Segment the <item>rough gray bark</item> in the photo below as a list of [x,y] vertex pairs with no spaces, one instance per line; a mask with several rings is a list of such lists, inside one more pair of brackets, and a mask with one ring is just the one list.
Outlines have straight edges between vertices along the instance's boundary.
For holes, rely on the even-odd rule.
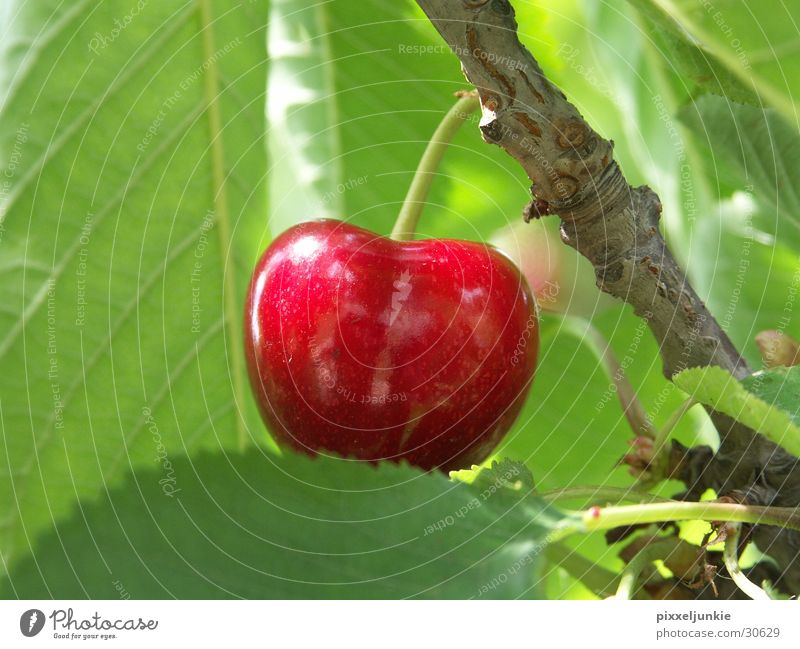
[[[505,0],[416,0],[460,61],[466,78],[479,90],[482,112],[480,129],[486,141],[500,146],[519,162],[531,180],[534,199],[525,216],[560,215],[562,239],[592,261],[600,289],[628,303],[648,324],[660,346],[665,375],[669,378],[686,367],[717,365],[741,379],[750,371],[731,341],[696,294],[670,252],[658,228],[662,204],[650,187],[630,187],[613,158],[613,143],[597,135],[560,90],[546,78],[536,60],[519,41],[513,7]],[[800,500],[800,466],[798,460],[759,435],[719,413],[709,412],[720,434],[721,448],[715,455],[708,447],[687,450],[676,444],[678,476],[687,484],[686,498],[696,497],[710,486],[722,494],[734,492],[754,504],[796,506]],[[797,535],[773,528],[755,529],[754,538],[784,566],[793,566],[783,581],[791,590],[800,590]]]

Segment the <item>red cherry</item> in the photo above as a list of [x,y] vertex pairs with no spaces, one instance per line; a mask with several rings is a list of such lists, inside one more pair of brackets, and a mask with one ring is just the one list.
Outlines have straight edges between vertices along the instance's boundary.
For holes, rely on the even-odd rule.
[[534,374],[538,348],[538,322],[530,290],[514,264],[495,248],[474,242],[447,240],[396,241],[339,221],[321,220],[296,225],[279,236],[262,256],[252,278],[246,306],[245,341],[251,383],[262,414],[272,434],[281,443],[310,453],[327,452],[368,461],[404,459],[423,468],[459,469],[483,461],[500,442],[519,413]]

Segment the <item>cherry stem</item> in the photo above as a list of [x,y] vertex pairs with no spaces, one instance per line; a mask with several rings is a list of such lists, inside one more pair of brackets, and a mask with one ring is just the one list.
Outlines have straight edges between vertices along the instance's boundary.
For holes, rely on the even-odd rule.
[[772,599],[766,591],[753,582],[743,573],[739,564],[738,553],[740,533],[740,524],[730,525],[724,548],[724,560],[728,573],[740,590],[752,599],[757,600]]
[[619,575],[589,560],[576,550],[561,543],[556,542],[548,545],[545,549],[545,556],[554,567],[559,567],[566,571],[573,579],[580,582],[599,597],[607,597],[614,594],[619,584]]
[[639,489],[649,489],[662,480],[668,478],[669,456],[668,443],[670,435],[683,417],[697,402],[691,397],[685,400],[677,410],[673,412],[668,420],[655,434],[653,444],[653,458],[651,465],[650,475],[646,478],[640,477],[637,483]]
[[616,357],[609,342],[603,335],[590,321],[574,316],[564,316],[563,322],[567,330],[582,341],[592,351],[603,367],[607,376],[613,383],[616,393],[624,414],[634,434],[654,438],[656,433],[632,385],[628,379],[623,368]]
[[657,457],[663,453],[667,442],[674,429],[683,417],[692,407],[698,403],[691,397],[686,399],[676,411],[674,411],[668,420],[657,432],[654,441],[654,452]]
[[674,547],[671,541],[662,541],[649,544],[635,555],[626,566],[620,577],[618,587],[613,599],[628,600],[632,599],[636,595],[637,591],[636,586],[644,572],[655,560],[663,557],[665,550],[669,550]]
[[437,169],[450,142],[461,126],[479,106],[479,100],[476,92],[461,93],[459,99],[441,121],[424,151],[390,236],[397,241],[408,241],[413,239],[420,216]]

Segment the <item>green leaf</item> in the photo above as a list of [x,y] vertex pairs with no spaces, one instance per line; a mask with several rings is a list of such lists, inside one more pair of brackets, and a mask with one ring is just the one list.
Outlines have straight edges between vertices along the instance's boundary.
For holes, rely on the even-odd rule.
[[800,367],[772,369],[756,373],[740,383],[724,369],[718,367],[688,368],[674,377],[675,384],[698,401],[730,416],[763,435],[796,456],[800,456]]
[[534,479],[529,469],[523,463],[507,458],[500,460],[494,460],[489,467],[482,467],[474,465],[468,470],[450,471],[450,478],[478,487],[484,487],[492,485],[502,486],[508,491],[528,494],[534,490]]
[[629,0],[642,12],[653,28],[650,35],[662,46],[662,56],[671,69],[690,79],[703,90],[759,106],[765,104],[776,109],[788,120],[794,121],[798,107],[794,96],[800,60],[800,51],[797,47],[797,24],[800,14],[797,3],[781,3],[779,7],[771,3],[754,0],[717,0],[712,3],[703,3],[692,0]]
[[[768,219],[752,201],[739,194],[732,200],[723,202],[715,212],[698,221],[692,247],[692,259],[688,269],[694,286],[718,321],[737,347],[755,367],[761,364],[761,356],[754,337],[760,330],[780,328],[793,336],[796,329],[787,316],[787,304],[793,303],[800,274],[800,261],[796,251],[784,242],[792,237],[782,236],[778,241],[758,228],[759,224],[767,223]],[[786,230],[787,219],[779,223],[782,232]]]
[[742,385],[750,392],[754,394],[767,403],[781,410],[789,415],[795,425],[800,425],[800,366],[792,367],[779,367],[759,372],[742,380]]
[[536,597],[539,593],[540,556],[546,545],[574,523],[554,508],[533,497],[510,501],[496,496],[502,485],[494,491],[452,482],[439,473],[427,474],[405,465],[383,464],[375,466],[327,457],[313,460],[292,454],[280,459],[253,449],[244,455],[200,454],[193,458],[171,457],[171,473],[158,469],[138,470],[125,483],[76,511],[37,543],[34,555],[14,567],[0,594],[25,598],[116,598],[121,590],[133,598],[462,598]]
[[755,196],[761,209],[756,225],[766,233],[789,245],[800,246],[800,134],[795,127],[789,126],[776,111],[739,104],[720,97],[704,96],[682,109],[678,116],[693,132],[697,140],[710,156],[709,170],[740,189],[749,191]]
[[241,315],[243,297],[265,229],[264,150],[265,29],[268,3],[262,0],[225,6],[208,0],[129,3],[42,0],[34,3],[12,0],[5,5],[5,37],[0,45],[0,169],[3,175],[0,259],[4,279],[0,322],[0,566],[6,566],[27,549],[33,538],[67,512],[76,499],[96,496],[117,484],[128,468],[163,464],[166,454],[209,448],[233,448],[265,437],[260,423],[249,431],[246,416],[251,405],[242,364]]

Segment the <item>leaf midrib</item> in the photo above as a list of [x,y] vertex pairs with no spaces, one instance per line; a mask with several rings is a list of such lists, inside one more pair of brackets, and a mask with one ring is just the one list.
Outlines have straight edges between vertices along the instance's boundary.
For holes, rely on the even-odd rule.
[[[219,80],[216,60],[207,69],[204,87],[206,112],[208,116],[211,141],[212,187],[218,233],[220,241],[220,259],[225,280],[224,326],[228,332],[234,388],[236,402],[244,404],[243,359],[242,343],[236,326],[237,320],[235,264],[230,264],[230,270],[224,262],[229,256],[232,242],[229,210],[225,185],[224,147],[222,134],[220,109],[216,100],[219,94]],[[47,163],[79,130],[96,112],[109,96],[125,86],[124,81],[141,68],[159,48],[161,44],[183,26],[193,12],[187,12],[145,50],[143,56],[121,73],[106,93],[93,103],[70,124],[56,141],[55,146],[50,146],[26,174],[7,203],[8,213],[25,188],[36,178]],[[41,306],[50,280],[56,279],[62,274],[74,251],[74,244],[50,273],[34,296],[18,323],[0,343],[0,358],[4,355],[24,329],[24,325]],[[196,5],[199,13],[202,41],[203,61],[211,60],[215,53],[212,20],[209,0],[197,0]],[[236,419],[240,446],[244,448],[247,438],[243,420],[237,411]],[[121,199],[126,188],[124,188],[100,211],[105,214]],[[187,365],[186,359],[179,364],[178,373],[183,372]],[[223,328],[219,322],[210,329],[213,334]],[[0,529],[7,529],[9,520],[0,522]],[[160,156],[155,153],[150,158],[152,162]],[[196,347],[188,356],[198,353]],[[191,116],[193,120],[197,112],[193,110]],[[163,152],[165,147],[159,147],[158,152]]]
[[[231,369],[235,402],[243,405],[245,401],[245,393],[243,360],[244,354],[243,345],[238,327],[236,297],[235,264],[224,263],[230,256],[232,241],[230,215],[225,180],[225,170],[222,121],[218,101],[220,88],[217,61],[213,59],[216,51],[212,26],[213,22],[210,0],[197,0],[200,16],[204,61],[212,61],[205,75],[204,91],[206,97],[210,136],[214,211],[220,247],[220,254],[223,271],[223,309],[224,327],[227,332],[226,349],[230,351],[229,365]],[[242,416],[237,411],[236,426],[240,451],[245,449],[247,442],[247,434]]]

